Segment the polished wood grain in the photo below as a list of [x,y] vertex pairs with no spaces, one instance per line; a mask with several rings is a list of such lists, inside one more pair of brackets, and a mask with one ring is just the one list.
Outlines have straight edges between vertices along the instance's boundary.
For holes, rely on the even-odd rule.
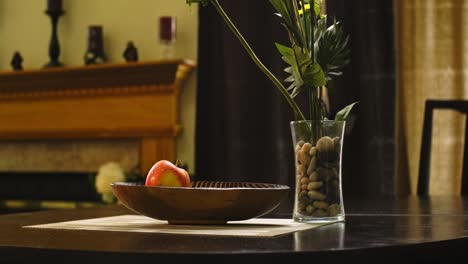
[[[182,235],[87,231],[73,230],[46,230],[22,229],[21,226],[125,214],[132,213],[122,206],[101,207],[88,209],[53,211],[0,216],[0,262],[9,263],[26,263],[48,261],[67,261],[67,263],[136,263],[168,261],[175,263],[192,263],[196,261],[215,261],[225,263],[268,263],[279,260],[285,263],[394,263],[449,263],[455,259],[462,264],[468,257],[468,199],[460,197],[436,197],[428,199],[417,198],[345,201],[346,222],[333,224],[317,228],[271,238],[217,237]],[[281,217],[287,216],[287,212],[277,212]],[[279,216],[275,213],[268,216],[273,217]]]
[[141,174],[145,175],[154,163],[161,159],[175,160],[176,137],[181,132],[179,96],[184,83],[195,68],[193,62],[182,60],[168,60],[166,61],[95,65],[84,67],[71,67],[42,70],[0,73],[0,135],[0,140],[71,139],[122,138],[136,138],[141,140]]
[[[90,95],[95,94],[102,94],[104,90],[112,94],[117,93],[124,93],[131,92],[124,88],[133,87],[136,84],[143,87],[134,91],[149,89],[162,90],[170,90],[167,86],[174,83],[179,65],[184,64],[193,66],[193,62],[181,60],[168,60],[166,61],[143,62],[131,63],[106,64],[72,67],[50,68],[38,70],[12,71],[0,72],[0,98],[5,99],[14,99],[29,98],[37,96],[70,96],[78,95],[80,90]],[[122,89],[114,89],[111,87],[125,87]],[[177,77],[183,79],[183,72]]]
[[222,225],[230,221],[239,221],[261,216],[275,209],[286,196],[290,190],[289,186],[263,183],[233,182],[205,181],[191,181],[192,187],[180,187],[146,186],[141,183],[114,183],[110,185],[116,197],[128,208],[140,214],[160,220],[166,220],[172,224]]

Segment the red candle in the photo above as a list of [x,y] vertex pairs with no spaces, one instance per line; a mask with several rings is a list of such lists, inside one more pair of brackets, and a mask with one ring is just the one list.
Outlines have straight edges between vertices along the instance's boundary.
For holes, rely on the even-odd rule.
[[48,0],[47,3],[47,11],[55,11],[55,12],[59,11],[63,11],[62,8],[62,0]]
[[163,16],[161,17],[160,18],[160,40],[164,42],[170,42],[175,41],[176,35],[176,18],[171,16]]

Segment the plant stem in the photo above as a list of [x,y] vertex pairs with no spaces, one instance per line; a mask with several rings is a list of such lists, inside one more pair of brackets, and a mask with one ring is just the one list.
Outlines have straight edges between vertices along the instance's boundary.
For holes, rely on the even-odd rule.
[[309,89],[308,96],[308,100],[310,109],[311,119],[312,120],[322,120],[322,113],[320,104],[320,100],[317,95],[318,89],[317,87],[313,87]]
[[255,63],[267,76],[274,84],[285,98],[289,104],[293,111],[295,115],[295,119],[305,120],[304,116],[296,103],[282,84],[268,69],[260,60],[256,55],[253,50],[245,39],[235,26],[231,20],[220,5],[217,0],[209,0],[220,14],[231,30],[235,35],[241,43],[251,58]]
[[[314,120],[321,120],[322,118],[319,109],[321,107],[317,107],[318,104],[320,104],[320,97],[317,96],[317,87],[312,87],[310,88],[309,89],[309,94],[308,94],[310,98],[309,100],[310,104],[309,103],[309,108],[314,109],[310,111],[313,116],[311,114],[311,119]],[[311,25],[310,26],[311,30],[310,37],[310,54],[312,63],[315,63],[315,58],[314,53],[315,45],[314,32],[316,20],[315,11],[315,0],[310,1],[310,9],[309,7],[310,17],[310,21]]]
[[[316,20],[315,11],[314,6],[315,8],[315,0],[314,0],[310,2],[310,10],[309,8],[310,14],[310,20],[311,24],[310,26],[311,30],[310,37],[310,42],[311,60],[313,64],[315,61],[314,55],[315,47],[315,45],[314,32]],[[305,13],[305,10],[304,11]]]
[[[323,110],[322,106],[321,91],[320,87],[317,87],[315,91],[316,95],[317,94],[315,104],[316,109],[317,107],[317,114],[318,120],[323,120]],[[316,93],[321,93],[319,94]]]
[[324,105],[321,103],[323,103],[322,98],[323,87],[321,86],[317,88],[318,90],[318,101],[320,109],[320,115],[321,119],[324,119],[325,114],[324,111]]
[[307,87],[307,101],[309,108],[309,115],[310,120],[314,120],[315,118],[315,110],[313,106],[313,99],[314,101],[313,94],[313,87]]
[[[300,16],[299,13],[299,9],[298,2],[295,0],[292,1],[292,2],[294,9],[297,12],[294,12],[295,22],[296,20],[296,25],[298,28],[300,40],[299,47],[300,45],[302,49],[306,49],[307,45],[304,27],[303,21]],[[303,9],[303,14],[302,16],[305,21],[305,5],[300,0],[302,11]]]

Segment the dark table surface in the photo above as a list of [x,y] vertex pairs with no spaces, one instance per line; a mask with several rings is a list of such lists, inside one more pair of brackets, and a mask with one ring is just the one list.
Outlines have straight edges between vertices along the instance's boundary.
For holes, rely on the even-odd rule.
[[468,263],[468,197],[436,197],[420,198],[415,197],[394,199],[392,198],[345,201],[346,222],[332,224],[321,227],[274,237],[229,237],[97,231],[69,230],[25,229],[21,226],[127,214],[132,214],[130,210],[118,205],[83,209],[47,211],[28,213],[0,215],[0,263],[27,263],[49,261],[57,261],[69,263],[137,263],[145,260],[153,263],[163,260],[191,263],[197,261],[221,261],[221,263],[238,263],[242,262],[265,263],[282,260],[292,263],[306,262],[341,263],[348,261],[355,263],[366,263],[370,262],[385,263],[405,262],[418,263],[445,263],[449,260],[456,260],[460,263]]

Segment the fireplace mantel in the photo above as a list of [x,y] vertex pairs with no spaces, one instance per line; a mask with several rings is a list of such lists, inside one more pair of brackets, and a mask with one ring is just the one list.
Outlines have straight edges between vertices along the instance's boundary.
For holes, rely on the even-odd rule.
[[169,60],[152,62],[96,65],[83,67],[54,68],[34,71],[4,72],[0,73],[0,131],[0,141],[47,140],[117,138],[128,138],[137,139],[141,142],[140,153],[140,172],[144,176],[154,162],[161,159],[174,160],[176,138],[181,129],[179,118],[179,95],[185,82],[195,67],[192,62],[184,60]]

